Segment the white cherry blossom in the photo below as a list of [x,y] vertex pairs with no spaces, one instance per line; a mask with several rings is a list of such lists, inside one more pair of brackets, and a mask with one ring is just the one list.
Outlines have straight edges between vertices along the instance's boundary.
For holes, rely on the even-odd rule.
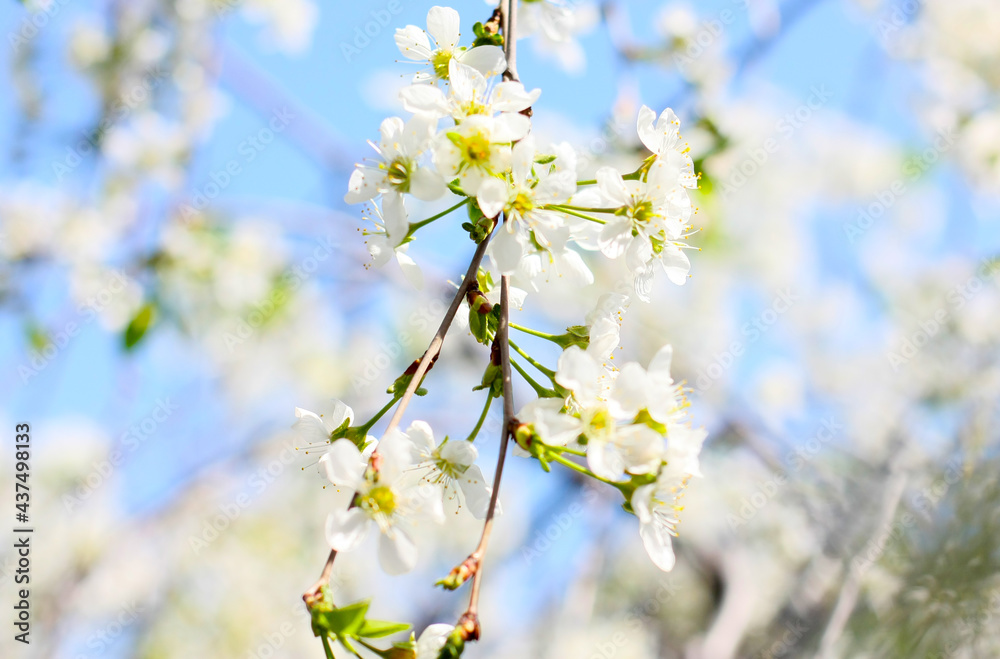
[[439,173],[420,161],[423,153],[427,149],[436,130],[437,121],[427,115],[417,115],[405,122],[400,117],[390,117],[384,120],[380,127],[381,139],[379,143],[368,141],[379,157],[370,164],[358,164],[352,173],[344,202],[351,204],[370,200],[380,194],[394,193],[410,193],[419,199],[427,201],[439,198],[446,192],[446,185]]
[[413,465],[410,444],[396,432],[380,441],[377,457],[378,471],[369,469],[357,448],[349,439],[339,439],[330,447],[328,471],[332,481],[343,487],[355,490],[354,506],[347,510],[336,509],[327,517],[326,536],[330,547],[343,553],[357,548],[365,541],[373,524],[381,532],[378,551],[381,566],[388,574],[400,574],[413,569],[417,559],[417,549],[408,529],[423,518],[438,522],[443,521],[440,489],[425,483],[417,484],[406,478],[406,470]]
[[[459,61],[487,76],[497,75],[506,70],[506,61],[501,48],[496,46],[481,46],[470,49],[458,46],[460,34],[460,16],[454,8],[435,6],[428,11],[426,31],[412,24],[396,30],[395,41],[402,55],[410,60],[427,65],[414,76],[414,81],[423,83],[449,79],[449,65],[454,61]],[[434,40],[433,46],[429,38]]]
[[446,440],[440,444],[436,443],[430,426],[424,421],[413,421],[404,435],[411,442],[415,467],[423,482],[442,486],[443,490],[442,495],[450,499],[456,499],[460,490],[471,513],[478,519],[485,519],[492,491],[479,466],[474,463],[478,456],[478,451],[472,442],[461,440]]

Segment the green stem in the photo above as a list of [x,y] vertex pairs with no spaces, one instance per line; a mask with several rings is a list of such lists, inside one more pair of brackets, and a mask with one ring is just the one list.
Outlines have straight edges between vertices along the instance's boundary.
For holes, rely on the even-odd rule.
[[[644,170],[645,164],[643,164],[635,171],[622,176],[623,180],[639,180]],[[596,185],[597,183],[596,179],[591,179],[589,180],[577,181],[577,186]]]
[[561,453],[567,453],[581,457],[586,457],[586,452],[582,450],[561,446],[551,446],[550,444],[549,448],[554,451]]
[[362,432],[365,434],[373,427],[378,420],[392,408],[399,399],[399,396],[394,397],[364,425],[359,427],[358,432]]
[[605,220],[601,220],[558,205],[550,205],[545,207],[546,208],[591,221],[592,222],[600,224],[606,224]]
[[404,242],[411,238],[418,229],[440,218],[445,216],[464,205],[468,204],[472,198],[466,197],[465,199],[453,206],[433,216],[422,221],[410,224],[408,232],[404,238]]
[[555,205],[561,209],[569,209],[577,211],[586,212],[605,213],[612,214],[616,213],[619,209],[615,208],[585,207],[581,207],[569,205],[561,205]]
[[326,659],[336,659],[333,653],[327,636],[323,635],[321,638],[326,657]]
[[524,333],[545,339],[557,342],[558,337],[555,335],[546,333],[519,325],[514,323],[510,323],[510,327]]
[[548,377],[550,379],[554,381],[555,371],[549,369],[535,360],[512,341],[509,341],[510,346],[519,354],[523,357],[533,366]]
[[599,476],[592,472],[591,470],[564,457],[561,454],[549,452],[548,458],[582,474],[591,477],[604,483],[618,487],[619,483]]
[[481,429],[484,422],[491,407],[494,397],[491,392],[488,391],[486,403],[476,424],[469,436],[467,437],[467,441],[471,442],[475,440],[478,435],[478,433]]
[[538,384],[517,362],[512,359],[511,362],[512,367],[525,379],[539,397],[547,397],[551,395],[550,391]]

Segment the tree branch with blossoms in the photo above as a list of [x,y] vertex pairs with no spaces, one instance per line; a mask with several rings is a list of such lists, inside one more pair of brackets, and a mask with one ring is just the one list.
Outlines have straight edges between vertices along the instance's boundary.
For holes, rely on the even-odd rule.
[[[345,201],[370,204],[374,228],[364,231],[376,267],[394,260],[410,279],[423,278],[407,250],[421,229],[464,208],[469,218],[460,226],[478,246],[429,347],[386,389],[391,400],[365,423],[356,424],[353,410],[339,400],[316,412],[297,408],[295,427],[311,449],[320,452],[319,471],[337,487],[353,493],[348,507],[329,514],[325,533],[331,552],[318,582],[303,595],[327,657],[332,657],[335,643],[356,657],[363,650],[380,657],[427,659],[460,657],[467,643],[480,638],[479,601],[484,562],[499,507],[500,487],[510,439],[518,456],[535,459],[546,473],[554,464],[620,490],[625,510],[638,516],[642,541],[654,563],[664,571],[674,567],[672,544],[684,489],[690,476],[699,476],[698,455],[706,433],[689,426],[684,388],[671,378],[672,347],[662,347],[646,368],[632,362],[617,368],[610,357],[620,342],[621,323],[633,296],[646,301],[657,265],[675,284],[684,284],[690,265],[685,253],[693,209],[687,192],[698,185],[691,159],[678,131],[679,121],[669,108],[659,115],[643,106],[636,121],[639,139],[652,153],[627,175],[603,166],[592,179],[579,180],[575,154],[568,144],[542,147],[531,129],[532,107],[542,92],[525,88],[516,73],[517,0],[503,0],[485,23],[475,23],[473,44],[459,47],[459,15],[453,8],[433,7],[427,14],[427,31],[413,25],[397,30],[395,40],[403,56],[422,67],[399,95],[411,118],[391,117],[382,122],[374,159],[355,167]],[[362,547],[373,527],[377,529],[379,563],[390,574],[406,573],[416,565],[418,550],[411,531],[420,524],[444,524],[444,504],[456,499],[484,523],[478,546],[437,585],[454,591],[471,579],[469,604],[455,625],[435,624],[404,641],[380,650],[371,641],[403,631],[410,625],[367,619],[368,601],[337,606],[328,583],[337,555]],[[436,439],[429,424],[415,419],[404,431],[399,428],[412,396],[428,394],[423,384],[462,305],[467,306],[469,334],[490,351],[482,378],[473,389],[487,393],[482,413],[466,440]],[[510,322],[511,310],[555,277],[586,285],[595,281],[579,249],[622,262],[630,271],[632,294],[602,294],[583,323],[556,334]],[[503,418],[496,470],[490,487],[478,465],[475,442],[494,398],[502,398]],[[511,329],[557,344],[563,351],[553,369],[508,338]],[[432,202],[449,194],[458,198],[445,210],[417,223],[409,221],[406,196]],[[515,413],[511,371],[517,370],[537,396]],[[369,432],[393,406],[394,411],[379,439]],[[524,364],[511,359],[512,348]]]

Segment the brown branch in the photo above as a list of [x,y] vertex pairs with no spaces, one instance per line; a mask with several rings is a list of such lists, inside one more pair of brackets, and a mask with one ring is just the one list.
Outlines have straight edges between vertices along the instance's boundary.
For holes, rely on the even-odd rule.
[[[417,360],[407,370],[407,374],[412,370],[411,379],[383,435],[388,434],[398,426],[408,404],[423,378],[439,354],[445,337],[464,298],[472,283],[477,281],[478,270],[484,256],[492,234],[489,234],[478,246],[467,270],[438,329],[422,357]],[[318,581],[303,594],[303,599],[309,608],[320,598],[322,589],[329,581],[337,551],[332,549]],[[372,460],[376,459],[377,449],[372,454]]]

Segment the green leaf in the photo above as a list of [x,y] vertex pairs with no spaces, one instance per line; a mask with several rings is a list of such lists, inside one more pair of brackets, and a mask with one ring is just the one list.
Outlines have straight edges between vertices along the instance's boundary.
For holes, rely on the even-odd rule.
[[155,317],[155,306],[151,303],[146,303],[137,313],[128,324],[124,334],[124,345],[126,350],[130,350],[136,346],[143,338],[154,321]]
[[369,638],[380,638],[404,631],[411,626],[406,623],[402,623],[374,620],[365,620],[357,632],[358,637]]
[[338,637],[355,635],[364,623],[364,619],[370,604],[370,600],[365,600],[342,607],[337,608],[315,607],[313,611],[313,622],[314,632],[319,631],[323,633],[317,635],[332,635]]

